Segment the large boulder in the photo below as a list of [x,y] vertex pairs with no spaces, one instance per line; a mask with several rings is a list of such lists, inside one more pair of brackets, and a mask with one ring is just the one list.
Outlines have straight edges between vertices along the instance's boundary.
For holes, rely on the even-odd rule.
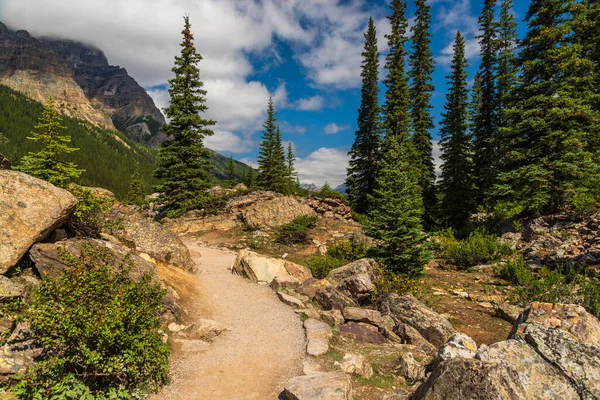
[[301,281],[308,279],[311,275],[310,271],[306,268],[297,264],[281,259],[265,256],[249,250],[245,249],[240,251],[234,263],[232,272],[245,277],[255,282],[259,282],[271,284],[275,277],[281,277],[286,275],[290,275]]
[[481,400],[518,400],[527,399],[527,394],[519,378],[518,372],[505,362],[490,362],[474,359],[468,359],[457,357],[443,362],[430,374],[428,378],[412,395],[411,400],[441,400],[458,399]]
[[239,210],[239,214],[243,222],[252,226],[257,226],[261,228],[275,228],[284,225],[301,216],[315,216],[317,215],[312,208],[305,203],[294,197],[277,195],[267,192],[258,192],[237,200],[229,206],[235,205]]
[[319,373],[295,377],[287,381],[284,391],[285,395],[288,400],[349,400],[352,398],[351,389],[351,380],[350,376],[343,372],[333,372],[331,373]]
[[477,351],[477,344],[468,336],[461,333],[454,333],[444,345],[437,350],[434,361],[431,368],[434,369],[441,363],[450,359],[459,357],[466,358],[473,358]]
[[375,288],[375,275],[376,265],[374,260],[365,258],[356,261],[331,271],[326,278],[334,287],[358,303],[368,300],[372,292]]
[[512,336],[516,335],[519,327],[525,323],[536,323],[560,329],[571,334],[581,341],[600,348],[600,321],[581,306],[573,304],[558,304],[534,302],[523,310],[516,322],[513,329]]
[[42,240],[54,230],[65,222],[77,203],[76,199],[72,194],[49,183],[20,172],[0,169],[0,274],[4,274],[11,267],[16,264],[33,244]]
[[156,222],[149,220],[136,211],[134,207],[125,206],[117,202],[110,211],[108,218],[118,223],[121,229],[118,229],[105,232],[115,237],[122,243],[133,250],[138,254],[146,254],[156,261],[176,266],[184,269],[193,270],[195,265],[191,258],[189,250],[181,240],[173,233]]
[[439,347],[446,343],[450,336],[456,332],[448,320],[426,306],[411,295],[400,296],[392,293],[384,302],[383,306],[392,316],[397,321],[411,326],[417,330],[425,339],[435,346]]
[[571,385],[570,381],[558,370],[545,361],[538,353],[525,343],[515,340],[507,340],[501,342],[495,343],[478,351],[475,357],[480,360],[488,362],[507,362],[516,370],[527,394],[527,399],[534,400],[556,399],[569,400],[580,400],[578,392]]

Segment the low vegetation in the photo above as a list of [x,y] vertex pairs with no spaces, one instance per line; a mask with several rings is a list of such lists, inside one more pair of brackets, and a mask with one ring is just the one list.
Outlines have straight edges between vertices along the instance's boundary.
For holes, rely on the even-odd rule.
[[363,240],[358,239],[354,236],[351,236],[349,240],[344,240],[331,245],[325,255],[315,256],[306,261],[306,265],[311,271],[314,277],[321,279],[325,278],[329,273],[332,270],[364,257],[367,255],[368,247],[367,243]]
[[508,245],[501,244],[496,235],[488,233],[484,230],[478,229],[471,233],[466,239],[460,240],[455,238],[453,230],[449,229],[441,233],[439,240],[439,252],[438,256],[446,260],[457,267],[463,269],[467,269],[476,265],[495,261],[504,256],[510,255],[512,251]]
[[146,275],[137,282],[130,281],[128,275],[133,263],[127,262],[118,268],[113,267],[114,261],[112,252],[95,250],[90,247],[83,247],[81,260],[66,252],[61,253],[61,257],[69,266],[58,279],[46,279],[35,292],[31,306],[25,313],[25,317],[40,345],[44,348],[43,359],[25,374],[13,390],[22,399],[120,399],[143,398],[143,393],[155,389],[167,381],[169,346],[162,341],[159,316],[163,309],[162,300],[165,292]]
[[119,221],[113,221],[106,218],[106,215],[110,210],[115,201],[115,199],[95,196],[93,192],[88,188],[75,185],[70,185],[68,189],[79,201],[69,221],[69,228],[78,236],[98,237],[104,228],[110,231],[120,229],[122,226]]
[[316,224],[317,220],[317,216],[300,216],[289,222],[278,229],[276,237],[277,242],[290,245],[291,244],[306,243],[308,240],[308,235],[309,229],[313,228]]

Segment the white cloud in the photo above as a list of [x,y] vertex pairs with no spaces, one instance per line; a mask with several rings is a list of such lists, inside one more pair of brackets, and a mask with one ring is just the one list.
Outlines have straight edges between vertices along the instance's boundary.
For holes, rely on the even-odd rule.
[[308,98],[299,99],[295,104],[295,108],[299,110],[306,111],[317,111],[323,109],[325,102],[323,96],[316,95]]
[[430,0],[431,5],[437,3],[441,4],[438,8],[436,23],[434,27],[437,32],[436,37],[443,37],[437,40],[443,40],[444,33],[449,43],[440,51],[440,54],[436,58],[437,62],[447,68],[451,65],[453,54],[453,48],[456,32],[459,29],[465,39],[465,55],[470,64],[479,57],[480,53],[479,41],[476,37],[479,33],[479,25],[477,15],[472,14],[471,0],[436,0],[432,4]]
[[435,167],[435,172],[436,176],[439,176],[441,172],[441,167],[442,163],[441,156],[441,149],[440,145],[439,140],[433,140],[432,143],[432,148],[433,146],[432,152],[433,160]]
[[[465,39],[465,55],[466,59],[470,62],[480,56],[480,48],[477,38],[471,39]],[[451,42],[445,47],[440,51],[440,55],[436,57],[436,61],[440,64],[447,66],[451,65],[454,52],[453,47],[455,42]]]
[[223,154],[233,153],[237,154],[247,152],[252,149],[252,142],[246,139],[244,139],[233,133],[228,131],[214,130],[214,135],[204,138],[204,144],[209,148]]
[[333,122],[328,124],[324,127],[324,133],[329,135],[333,135],[338,133],[349,129],[349,125],[338,126],[336,123]]
[[295,134],[304,135],[306,131],[305,127],[301,125],[295,125],[291,124],[286,121],[282,121],[279,125],[281,132],[286,133],[290,133]]
[[336,187],[345,181],[346,177],[346,171],[348,164],[349,156],[346,150],[334,148],[320,148],[304,158],[298,158],[296,162],[296,168],[299,174],[301,183],[313,183],[319,187],[328,182],[332,187]]
[[256,158],[252,158],[246,157],[245,158],[241,158],[239,161],[248,165],[252,167],[253,168],[257,168],[258,166],[258,164]]

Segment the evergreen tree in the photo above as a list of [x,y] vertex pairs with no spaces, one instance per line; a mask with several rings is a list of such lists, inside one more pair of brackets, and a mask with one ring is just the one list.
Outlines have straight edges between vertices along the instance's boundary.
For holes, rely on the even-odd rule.
[[79,178],[84,170],[78,169],[76,165],[72,162],[63,161],[63,155],[79,150],[78,148],[68,147],[71,140],[70,136],[60,134],[60,131],[67,128],[61,125],[62,119],[59,114],[53,99],[49,98],[48,102],[44,107],[42,114],[29,139],[36,142],[40,142],[44,147],[38,152],[31,152],[22,158],[15,169],[47,181],[57,186],[62,187]]
[[431,99],[434,88],[432,81],[432,76],[434,69],[434,58],[430,48],[431,40],[431,35],[430,31],[431,21],[430,7],[425,0],[415,0],[416,8],[414,25],[411,29],[412,33],[412,49],[409,59],[409,75],[411,82],[409,90],[410,98],[410,113],[413,131],[412,140],[415,153],[414,164],[420,174],[419,182],[422,189],[425,212],[424,217],[425,224],[429,226],[433,224],[432,216],[434,212],[436,199],[434,183],[436,178],[432,152],[432,142],[430,130],[434,128],[433,118],[430,112],[432,108]]
[[[505,111],[510,103],[513,93],[519,82],[516,51],[517,47],[517,23],[512,13],[513,4],[513,0],[502,0],[500,11],[500,19],[496,26],[497,33],[496,52],[497,50],[496,71],[496,108],[499,142],[498,147],[501,147],[502,138],[502,133],[501,129],[509,126]],[[502,158],[500,153],[498,159]]]
[[469,110],[469,119],[471,131],[471,140],[472,138],[472,130],[475,124],[475,119],[481,106],[482,97],[481,95],[482,87],[481,80],[481,76],[478,71],[475,75],[473,85],[471,91],[471,100]]
[[376,257],[381,259],[386,267],[396,273],[401,273],[413,276],[420,274],[430,255],[421,233],[422,229],[423,203],[420,186],[418,181],[419,175],[406,155],[407,151],[401,147],[408,145],[389,138],[377,180],[377,186],[369,200],[372,205],[369,214],[369,226],[367,230],[368,235],[381,242],[374,250]]
[[[450,89],[446,96],[445,112],[441,124],[442,171],[439,186],[441,197],[441,209],[442,219],[445,225],[458,230],[465,227],[471,215],[475,210],[473,166],[472,157],[472,145],[468,131],[469,110],[467,76],[467,61],[465,57],[465,41],[459,30],[455,40],[452,64],[452,74],[448,76]],[[478,88],[475,95],[479,96]],[[480,102],[482,97],[474,102]],[[484,81],[480,76],[480,82]]]
[[126,197],[126,203],[134,205],[140,205],[144,202],[145,196],[145,192],[143,186],[142,178],[137,168],[131,176],[129,186],[129,190]]
[[481,99],[479,108],[474,117],[474,125],[472,131],[474,139],[474,160],[478,191],[477,198],[479,203],[483,202],[494,182],[496,174],[495,163],[497,159],[496,142],[497,123],[496,104],[496,24],[494,20],[494,8],[497,0],[484,0],[484,7],[479,20],[481,35],[477,36],[481,50],[481,62],[479,68],[479,73],[481,81],[480,92]]
[[263,139],[259,148],[257,185],[264,189],[283,193],[287,188],[286,168],[284,151],[282,146],[280,130],[276,123],[274,103],[271,97],[268,102],[267,113],[267,118],[263,125]]
[[213,135],[213,131],[209,128],[215,121],[204,119],[201,114],[207,110],[206,95],[197,64],[203,59],[194,46],[189,17],[185,15],[181,54],[175,57],[174,73],[175,77],[169,80],[170,105],[163,110],[170,121],[161,130],[170,138],[159,146],[155,176],[164,180],[155,188],[160,194],[159,201],[170,216],[179,215],[189,210],[202,208],[207,204],[208,196],[205,190],[211,186],[211,174],[212,164],[209,150],[204,147],[203,142],[204,137]]
[[356,212],[365,213],[369,208],[368,195],[373,193],[375,187],[379,163],[381,142],[381,111],[378,98],[379,94],[378,78],[379,54],[377,47],[377,38],[373,18],[369,18],[368,31],[364,34],[365,40],[364,49],[362,53],[362,78],[361,103],[359,108],[357,121],[358,127],[350,153],[350,159],[347,174],[348,197],[351,205]]
[[590,139],[600,135],[598,122],[600,115],[592,106],[595,88],[593,74],[594,64],[573,40],[574,25],[577,20],[576,1],[548,0],[532,0],[526,17],[528,32],[522,43],[520,62],[522,69],[522,82],[519,87],[514,105],[507,111],[507,115],[514,123],[508,131],[509,146],[507,170],[499,176],[500,183],[495,187],[495,193],[502,199],[497,206],[499,213],[512,214],[537,215],[556,212],[574,205],[579,206],[588,205],[598,200],[598,182],[594,182],[600,174],[598,162],[590,148]]
[[236,175],[236,170],[235,163],[232,156],[230,154],[226,168],[226,174],[227,178],[226,183],[227,185],[232,187],[236,185],[237,180]]
[[408,112],[409,110],[409,92],[408,79],[405,71],[406,53],[405,46],[407,39],[407,33],[408,23],[405,16],[406,6],[403,0],[393,0],[390,6],[392,10],[392,15],[388,16],[391,26],[391,34],[385,36],[388,40],[389,52],[386,58],[385,68],[389,71],[384,81],[387,91],[385,97],[386,101],[385,110],[385,119],[386,135],[400,141],[405,141],[409,136],[409,128],[410,124]]
[[288,143],[287,155],[286,160],[286,168],[287,176],[289,187],[288,192],[293,193],[298,188],[297,181],[297,173],[294,166],[296,158],[293,153],[291,143]]

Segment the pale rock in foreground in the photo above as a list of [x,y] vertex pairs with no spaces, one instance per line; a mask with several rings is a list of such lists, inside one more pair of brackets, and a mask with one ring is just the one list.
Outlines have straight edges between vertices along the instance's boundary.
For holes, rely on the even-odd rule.
[[364,308],[352,307],[347,307],[343,309],[343,315],[345,320],[359,322],[363,322],[374,325],[378,326],[382,324],[383,320],[381,313],[378,311]]
[[335,362],[341,369],[344,373],[359,375],[365,378],[370,378],[373,374],[373,369],[371,365],[367,359],[362,355],[348,353],[344,355],[342,362]]
[[351,380],[350,376],[342,372],[336,372],[332,373],[320,373],[309,375],[294,377],[286,382],[284,392],[287,400],[348,400],[352,399]]
[[307,354],[314,356],[319,356],[324,354],[328,351],[329,345],[329,340],[333,335],[333,333],[330,326],[324,322],[310,318],[305,320],[303,325],[306,331],[307,345]]
[[261,283],[271,284],[275,278],[279,276],[290,275],[301,281],[310,277],[310,271],[304,267],[294,263],[281,259],[264,256],[249,250],[245,249],[240,251],[236,259],[232,268],[233,273],[246,277],[256,283]]
[[4,274],[11,267],[16,264],[33,244],[42,240],[56,228],[60,226],[65,222],[77,203],[76,199],[72,194],[49,183],[20,172],[0,169],[0,274]]
[[461,333],[454,333],[443,346],[439,348],[435,355],[435,358],[431,368],[434,369],[443,362],[456,357],[469,358],[474,357],[477,351],[477,344],[469,337]]

